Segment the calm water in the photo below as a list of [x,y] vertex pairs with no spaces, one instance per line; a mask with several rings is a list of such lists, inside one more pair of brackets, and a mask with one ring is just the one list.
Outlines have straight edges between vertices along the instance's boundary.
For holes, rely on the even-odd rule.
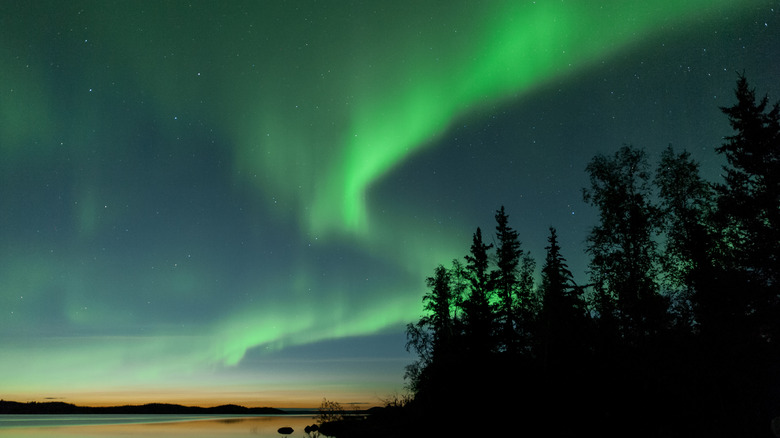
[[218,416],[214,417],[194,416],[159,415],[4,415],[0,417],[0,437],[39,438],[73,438],[77,437],[94,438],[140,437],[149,438],[183,437],[200,438],[215,438],[243,436],[269,438],[278,438],[283,436],[276,432],[281,427],[291,427],[295,430],[289,437],[296,438],[307,437],[304,427],[315,423],[312,415],[260,416],[245,417],[237,416]]

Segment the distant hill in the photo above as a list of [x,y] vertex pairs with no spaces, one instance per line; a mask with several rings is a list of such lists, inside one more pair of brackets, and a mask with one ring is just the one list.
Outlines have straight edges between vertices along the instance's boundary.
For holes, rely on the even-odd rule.
[[23,415],[29,414],[153,414],[206,415],[283,415],[287,413],[278,409],[266,407],[250,408],[232,404],[213,407],[193,407],[174,404],[153,403],[141,405],[130,405],[107,407],[94,407],[78,406],[73,404],[61,402],[32,402],[24,403],[0,400],[0,415],[5,414]]

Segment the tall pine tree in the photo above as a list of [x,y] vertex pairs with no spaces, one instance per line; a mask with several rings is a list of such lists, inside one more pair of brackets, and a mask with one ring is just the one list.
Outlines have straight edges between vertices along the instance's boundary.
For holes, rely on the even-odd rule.
[[522,251],[517,231],[508,225],[508,216],[503,206],[495,214],[497,243],[496,250],[496,269],[493,274],[495,280],[494,284],[498,299],[499,343],[506,351],[517,352],[530,345],[530,328],[533,316],[533,306],[532,295],[534,262],[530,255]]
[[490,276],[488,252],[493,245],[484,243],[480,227],[478,227],[473,235],[470,253],[465,258],[467,263],[465,268],[468,274],[470,285],[468,292],[462,304],[463,324],[465,348],[469,355],[483,358],[494,349],[491,341],[493,318],[490,305],[490,299],[492,291],[492,284]]
[[557,366],[576,349],[581,345],[584,323],[586,315],[584,305],[580,298],[581,291],[575,284],[571,273],[561,252],[555,228],[550,227],[550,233],[545,261],[541,271],[541,281],[542,307],[539,318],[541,335],[539,356],[544,366]]
[[721,251],[723,263],[732,276],[742,277],[745,283],[740,301],[740,311],[752,316],[753,334],[768,340],[777,338],[780,334],[780,243],[780,151],[780,101],[770,108],[767,95],[757,101],[755,90],[750,88],[745,77],[740,74],[735,92],[737,103],[730,107],[720,108],[727,116],[735,134],[726,138],[726,142],[716,150],[725,156],[729,165],[725,166],[725,183],[716,186],[718,196],[716,220],[721,232]]
[[449,378],[446,371],[454,353],[453,337],[454,333],[453,306],[453,296],[450,286],[450,273],[444,266],[440,265],[435,269],[433,277],[427,278],[426,283],[430,290],[423,298],[423,308],[425,313],[416,324],[407,324],[407,350],[414,350],[420,359],[406,368],[406,376],[410,383],[410,389],[419,394],[438,394]]

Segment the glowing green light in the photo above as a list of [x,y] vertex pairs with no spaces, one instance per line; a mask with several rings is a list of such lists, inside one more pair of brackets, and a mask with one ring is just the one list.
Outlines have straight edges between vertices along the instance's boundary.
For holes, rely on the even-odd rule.
[[[354,12],[312,1],[294,9],[271,2],[253,3],[229,2],[190,17],[176,4],[163,2],[98,4],[77,14],[85,23],[51,31],[87,30],[97,44],[71,47],[81,62],[61,66],[74,77],[60,75],[48,58],[24,52],[13,39],[0,38],[0,149],[3,169],[24,169],[27,162],[51,163],[67,156],[67,170],[79,174],[70,190],[76,205],[70,205],[77,236],[87,242],[121,215],[101,197],[103,159],[117,152],[106,139],[119,141],[125,150],[146,147],[156,153],[190,156],[192,144],[178,141],[191,132],[215,132],[213,148],[233,158],[220,169],[230,173],[237,190],[248,189],[258,204],[245,207],[298,225],[300,233],[331,245],[354,243],[362,256],[387,264],[410,287],[371,285],[371,300],[356,301],[355,286],[345,279],[309,296],[304,291],[320,286],[304,256],[292,260],[288,275],[264,274],[239,285],[259,298],[253,305],[241,302],[224,314],[214,310],[205,321],[168,327],[165,320],[146,325],[138,305],[130,315],[124,306],[102,300],[102,293],[160,294],[171,302],[191,302],[210,294],[214,304],[222,293],[205,263],[187,272],[151,270],[170,259],[142,253],[146,270],[136,270],[132,291],[115,279],[93,282],[102,275],[79,263],[84,260],[121,277],[126,267],[94,264],[104,253],[88,252],[78,238],[64,246],[65,256],[47,247],[9,249],[0,269],[3,284],[0,329],[14,336],[30,326],[52,331],[42,315],[77,332],[94,333],[104,326],[120,333],[94,338],[50,339],[26,346],[3,341],[2,386],[5,390],[50,390],[112,381],[162,383],[174,376],[237,365],[253,347],[273,349],[342,337],[367,335],[405,324],[419,316],[423,280],[436,265],[465,254],[469,240],[474,223],[442,228],[415,218],[414,212],[399,209],[382,215],[372,209],[371,187],[419,150],[434,144],[458,119],[523,96],[535,88],[595,65],[647,38],[747,5],[747,1],[709,0],[497,1],[483,2],[386,3],[388,15],[373,13],[375,4]],[[139,122],[101,126],[100,110],[116,105]],[[71,79],[62,89],[83,87],[84,93],[71,92],[63,104],[54,98],[54,84],[61,79]],[[117,88],[88,91],[92,78],[103,75]],[[263,296],[290,296],[287,302],[262,302]],[[319,20],[304,21],[297,11],[306,10]],[[132,236],[123,242],[111,242],[130,252]],[[49,40],[39,39],[34,47],[48,47]],[[361,274],[344,267],[344,277]],[[169,19],[186,15],[172,27]],[[116,134],[117,126],[133,131]]]
[[[647,2],[603,1],[598,3],[530,2],[492,2],[478,10],[467,10],[440,34],[409,41],[399,34],[408,30],[400,25],[386,39],[405,42],[409,46],[394,47],[390,55],[360,71],[342,70],[341,75],[361,77],[356,84],[339,81],[329,91],[333,101],[350,95],[349,110],[336,109],[331,127],[321,126],[318,112],[302,110],[293,116],[282,110],[258,132],[243,139],[238,157],[240,161],[247,157],[246,148],[264,148],[265,156],[256,151],[249,167],[268,177],[261,184],[300,202],[305,226],[313,233],[324,236],[332,232],[364,236],[369,232],[370,216],[366,201],[372,184],[416,151],[430,144],[459,117],[516,96],[534,87],[607,59],[610,55],[688,18],[702,16],[736,4],[725,0],[715,2],[699,0],[692,2],[655,1]],[[300,145],[316,145],[308,161]],[[277,139],[266,142],[261,133],[272,131]],[[317,129],[305,132],[312,123]],[[469,36],[459,38],[457,31]]]

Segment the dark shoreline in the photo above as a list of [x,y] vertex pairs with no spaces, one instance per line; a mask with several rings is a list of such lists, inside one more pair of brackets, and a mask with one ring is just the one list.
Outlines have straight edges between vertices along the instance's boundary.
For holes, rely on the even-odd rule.
[[185,406],[176,404],[154,403],[139,405],[131,405],[100,407],[79,406],[63,402],[31,402],[25,403],[10,401],[0,400],[0,415],[66,415],[117,414],[190,415],[286,415],[290,413],[279,409],[267,407],[260,407],[250,408],[232,404],[210,407]]

